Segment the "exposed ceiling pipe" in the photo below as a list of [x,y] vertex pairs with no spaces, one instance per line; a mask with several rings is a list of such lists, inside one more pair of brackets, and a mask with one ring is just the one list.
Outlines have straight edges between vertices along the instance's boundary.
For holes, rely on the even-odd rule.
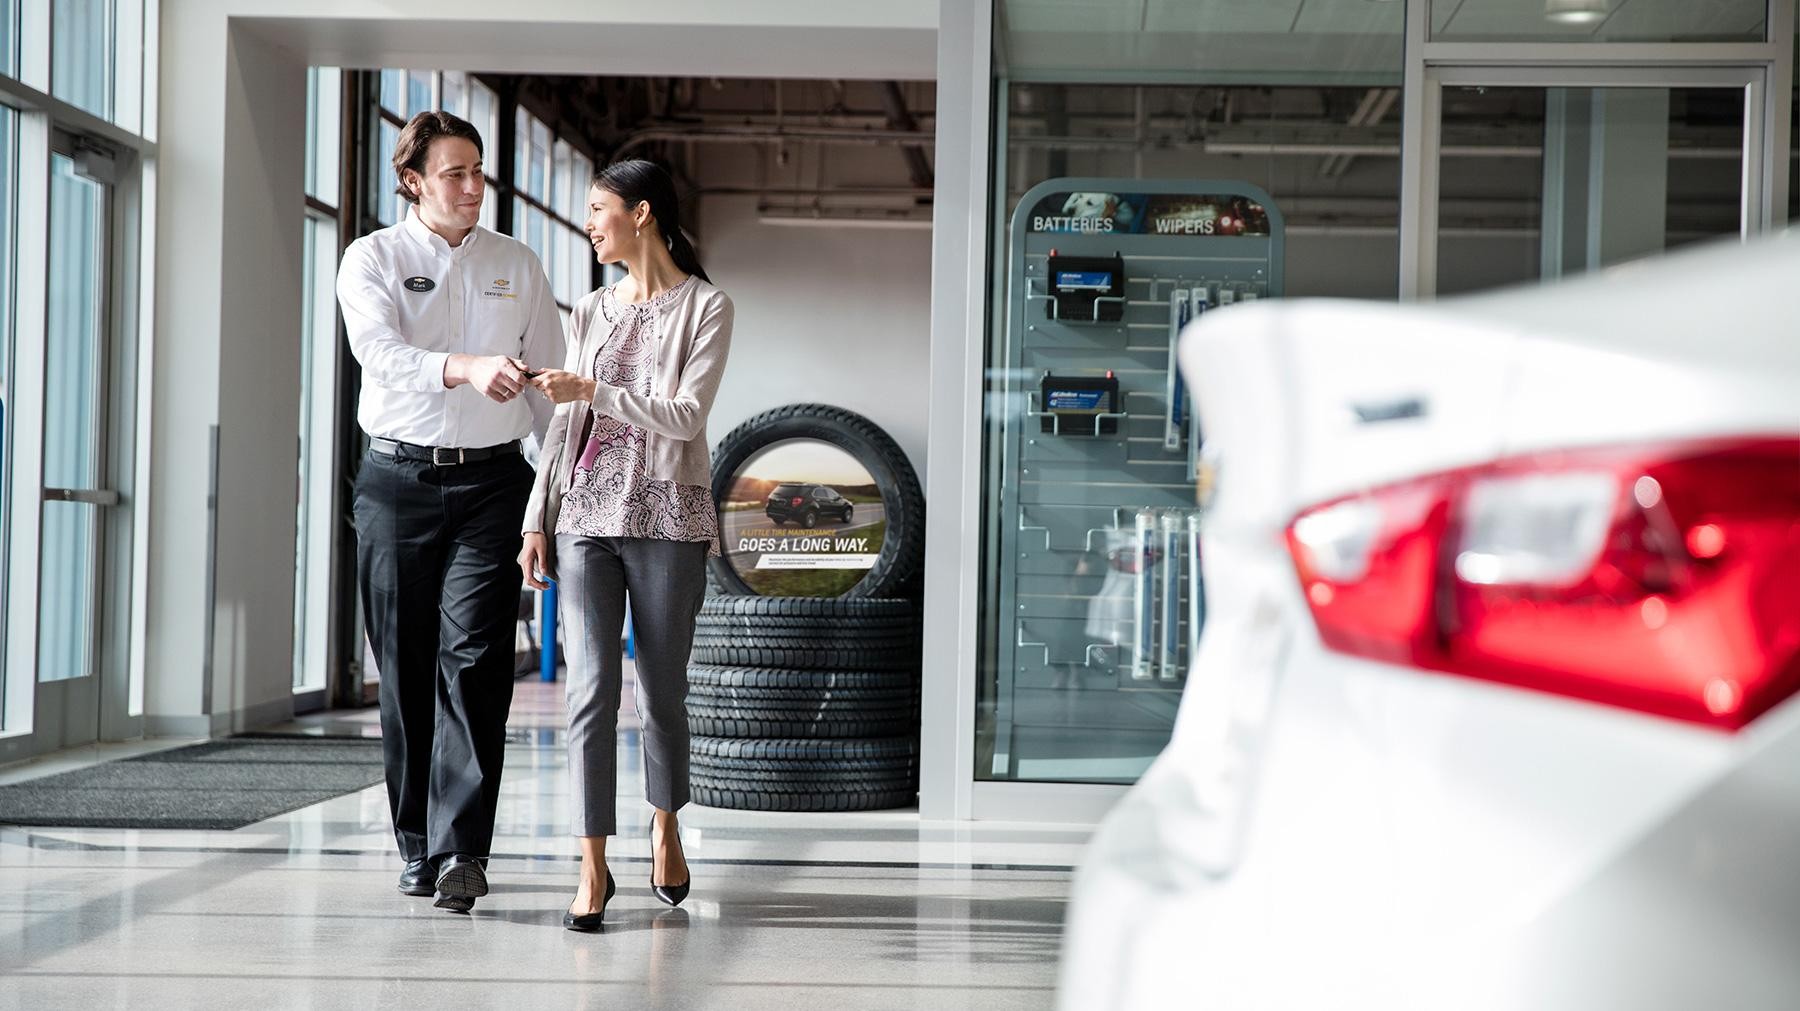
[[[1348,126],[1357,127],[1364,125],[1366,118],[1377,102],[1382,88],[1371,88],[1367,90],[1346,122]],[[1331,177],[1336,174],[1335,170],[1339,160],[1345,156],[1333,154],[1326,156],[1319,168],[1318,174],[1323,177]]]
[[[1368,90],[1349,122],[1349,126],[1374,127],[1380,124],[1399,97],[1399,88],[1377,88]],[[1341,177],[1347,172],[1354,159],[1353,155],[1342,154],[1328,157],[1320,166],[1320,175],[1329,178]]]
[[933,218],[917,209],[899,209],[891,210],[850,208],[829,210],[814,207],[765,205],[758,208],[759,222],[763,224],[808,227],[841,227],[931,229]]
[[890,81],[884,83],[881,92],[888,128],[913,133],[921,138],[921,142],[905,146],[902,152],[907,162],[911,180],[916,186],[929,187],[933,185],[934,172],[926,153],[926,148],[930,141],[924,140],[925,135],[919,132],[918,125],[908,109],[899,82]]
[[885,130],[800,126],[767,127],[718,125],[714,126],[655,126],[637,130],[624,140],[613,155],[619,159],[640,146],[660,141],[690,141],[702,143],[740,143],[781,145],[797,141],[874,146],[890,146],[928,144],[932,141],[917,131]]
[[738,196],[749,195],[798,199],[874,198],[906,199],[929,198],[935,193],[932,187],[836,185],[826,189],[799,187],[776,187],[720,185],[695,187],[692,195],[717,196]]
[[[843,145],[894,146],[928,144],[918,132],[797,126],[775,129],[751,126],[657,126],[636,131],[622,143],[613,156],[620,159],[639,146],[660,141],[688,141],[698,143],[784,144],[796,141]],[[1200,151],[1209,154],[1304,156],[1346,155],[1350,156],[1399,157],[1401,146],[1398,140],[1376,139],[1364,142],[1309,137],[1298,133],[1286,139],[1239,129],[1192,140],[1171,136],[1152,136],[1146,142],[1151,149]],[[1014,136],[1007,141],[1011,146],[1079,151],[1112,151],[1130,153],[1139,145],[1133,137]],[[1521,158],[1542,156],[1542,145],[1521,140],[1511,143],[1447,143],[1441,146],[1443,156]],[[1740,147],[1672,148],[1667,155],[1673,159],[1731,159],[1743,156]]]

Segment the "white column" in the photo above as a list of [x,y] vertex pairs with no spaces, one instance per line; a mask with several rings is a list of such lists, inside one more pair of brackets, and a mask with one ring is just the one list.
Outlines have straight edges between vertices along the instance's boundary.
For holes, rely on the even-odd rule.
[[925,569],[920,798],[921,816],[928,818],[968,818],[972,810],[974,709],[979,609],[981,402],[985,338],[988,160],[992,0],[941,0],[939,29],[930,362],[931,383],[925,486],[929,503]]

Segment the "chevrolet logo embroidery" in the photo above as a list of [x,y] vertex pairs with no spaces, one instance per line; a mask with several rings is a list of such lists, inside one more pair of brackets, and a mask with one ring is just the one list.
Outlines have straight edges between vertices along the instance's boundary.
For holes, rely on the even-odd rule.
[[501,289],[505,289],[510,287],[510,283],[507,279],[501,278],[503,279],[496,279],[493,283],[493,287]]

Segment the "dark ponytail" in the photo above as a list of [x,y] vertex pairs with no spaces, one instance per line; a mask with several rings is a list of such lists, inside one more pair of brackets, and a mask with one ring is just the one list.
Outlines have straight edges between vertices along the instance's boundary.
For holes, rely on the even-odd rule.
[[597,172],[592,182],[593,186],[620,197],[628,208],[634,208],[641,202],[649,202],[652,216],[665,240],[674,263],[680,270],[710,283],[710,279],[701,266],[696,252],[680,227],[679,205],[673,181],[669,173],[654,163],[640,158],[614,163]]

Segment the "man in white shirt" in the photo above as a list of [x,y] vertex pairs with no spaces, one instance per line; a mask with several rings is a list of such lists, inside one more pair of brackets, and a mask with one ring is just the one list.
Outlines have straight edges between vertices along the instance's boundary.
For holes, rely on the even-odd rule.
[[542,438],[552,410],[545,398],[523,396],[529,371],[563,365],[564,344],[558,310],[539,259],[525,244],[478,226],[484,191],[481,137],[470,123],[442,111],[417,114],[399,136],[393,158],[400,194],[412,205],[405,221],[358,239],[345,251],[336,284],[352,352],[363,368],[358,417],[371,442],[356,482],[359,581],[370,640],[377,655],[386,778],[395,833],[405,865],[398,887],[405,895],[436,895],[438,907],[466,913],[487,889],[484,868],[490,850],[513,684],[513,647],[520,583],[515,559],[521,547],[520,522],[534,477],[519,448],[528,431]]

